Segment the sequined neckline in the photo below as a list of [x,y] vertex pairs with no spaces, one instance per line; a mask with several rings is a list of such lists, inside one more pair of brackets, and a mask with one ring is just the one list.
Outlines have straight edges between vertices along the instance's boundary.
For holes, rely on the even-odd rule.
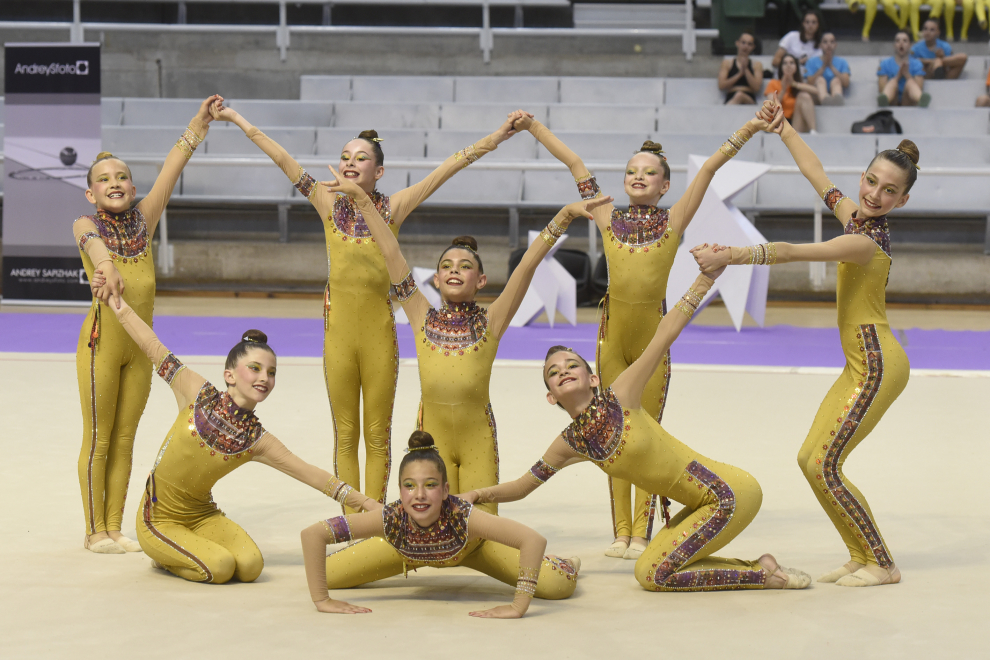
[[577,452],[597,462],[614,462],[615,457],[621,454],[621,449],[624,444],[623,431],[630,428],[624,419],[629,414],[622,407],[612,390],[608,388],[594,397],[588,407],[575,418],[562,434],[566,443]]
[[[351,198],[344,195],[337,195],[331,214],[331,218],[334,231],[343,234],[342,239],[359,244],[365,241],[375,242],[362,215]],[[375,189],[368,195],[386,224],[392,224],[390,205],[390,198]]]
[[880,217],[860,219],[857,212],[853,213],[844,230],[844,234],[861,234],[869,238],[889,257],[891,257],[890,235],[888,221],[886,215]]
[[468,521],[473,508],[471,504],[453,496],[448,496],[441,505],[441,515],[433,525],[423,528],[413,523],[402,506],[401,501],[397,501],[383,508],[384,537],[404,558],[417,563],[441,563],[453,559],[463,550],[468,540]]
[[488,341],[488,316],[486,311],[478,306],[475,301],[449,303],[445,301],[439,310],[432,308],[427,312],[423,327],[423,344],[429,346],[431,350],[439,352],[445,356],[456,355],[463,355],[467,352],[478,352],[482,344]]
[[668,224],[669,213],[667,209],[660,209],[652,205],[632,205],[625,211],[614,208],[608,230],[609,238],[624,247],[628,246],[633,251],[648,252],[650,247],[661,247],[669,237]]
[[113,255],[127,259],[147,256],[148,242],[147,225],[143,215],[136,207],[119,214],[113,214],[98,208],[95,215],[91,216],[92,220],[97,227],[101,238],[109,252]]
[[246,451],[250,452],[255,444],[264,434],[264,429],[254,412],[240,407],[236,404],[227,392],[220,392],[209,382],[202,387],[189,419],[190,427],[193,437],[200,436],[200,447],[209,447],[211,456],[217,453],[224,455],[225,461],[229,455],[239,455]]

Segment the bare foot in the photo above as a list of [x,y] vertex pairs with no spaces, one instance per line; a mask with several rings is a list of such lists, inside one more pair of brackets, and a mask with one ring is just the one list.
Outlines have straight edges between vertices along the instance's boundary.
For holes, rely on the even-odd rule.
[[138,542],[125,536],[118,530],[110,530],[107,533],[111,539],[126,551],[129,552],[142,552],[142,548]]
[[851,560],[844,565],[834,570],[819,577],[817,581],[824,583],[834,583],[841,578],[847,575],[851,574],[864,567],[865,565]]
[[329,599],[314,603],[318,611],[325,613],[357,614],[364,613],[372,613],[371,609],[364,607],[349,604],[343,601]]
[[901,578],[899,570],[896,566],[892,565],[886,568],[875,565],[867,565],[853,573],[843,577],[836,581],[836,586],[855,587],[880,586],[899,583]]

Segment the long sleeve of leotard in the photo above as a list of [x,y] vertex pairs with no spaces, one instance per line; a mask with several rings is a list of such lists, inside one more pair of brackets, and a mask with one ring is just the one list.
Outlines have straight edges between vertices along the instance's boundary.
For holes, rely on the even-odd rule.
[[502,483],[496,486],[483,488],[475,490],[477,503],[500,503],[517,501],[523,499],[539,487],[560,470],[575,463],[587,460],[568,446],[562,436],[557,436],[544,455],[533,467],[517,480]]
[[329,599],[326,575],[326,549],[328,545],[377,536],[384,536],[384,525],[382,515],[378,510],[365,513],[353,514],[320,521],[301,531],[301,540],[307,581],[313,602],[321,602]]
[[252,459],[274,468],[291,477],[322,492],[342,504],[351,508],[370,510],[375,502],[325,470],[304,461],[290,451],[271,432],[266,432],[255,446]]
[[327,218],[333,207],[334,193],[330,193],[324,186],[318,185],[317,180],[313,177],[280,145],[269,137],[256,127],[251,126],[245,133],[285,174],[293,185],[317,210],[322,218]]
[[[816,193],[826,201],[830,191],[835,189],[824,169],[820,160],[810,147],[803,140],[800,135],[789,123],[785,121],[781,133],[781,139],[790,152],[801,172],[815,189]],[[857,204],[847,197],[843,197],[836,202],[830,204],[837,219],[845,225],[853,214],[858,208]]]
[[95,267],[98,268],[100,263],[107,261],[112,259],[106,246],[100,235],[97,227],[86,215],[77,219],[73,224],[73,232],[75,240],[80,249],[84,251],[89,257]]
[[400,226],[411,212],[427,199],[455,174],[483,156],[498,148],[493,134],[483,138],[475,143],[450,156],[446,160],[419,183],[399,191],[390,196],[392,222]]
[[469,519],[469,536],[475,538],[480,538],[519,550],[519,572],[515,594],[511,607],[522,615],[527,611],[534,594],[547,542],[545,538],[534,530],[518,522],[506,518],[491,515],[475,507]]
[[200,375],[184,366],[160,341],[151,328],[129,306],[115,312],[120,324],[143,352],[147,355],[159,376],[169,385],[173,392],[180,410],[194,401],[206,380]]
[[165,159],[162,169],[149,193],[137,206],[146,219],[149,240],[153,236],[160,218],[170,198],[176,184],[193,151],[206,136],[209,128],[208,124],[195,116],[190,122],[185,132],[180,135],[175,146],[170,150]]

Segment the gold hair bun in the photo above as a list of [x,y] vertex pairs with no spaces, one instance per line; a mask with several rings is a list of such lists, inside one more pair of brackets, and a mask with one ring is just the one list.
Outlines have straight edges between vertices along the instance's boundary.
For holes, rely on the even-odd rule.
[[114,155],[110,152],[104,151],[99,153],[98,153],[94,161],[94,163],[101,160],[105,159],[114,158]]
[[896,149],[899,152],[903,153],[909,158],[916,168],[920,170],[918,163],[920,159],[920,152],[918,147],[913,141],[905,139],[900,142]]
[[242,341],[246,342],[263,344],[267,344],[267,336],[263,331],[252,329],[245,332],[242,337]]
[[648,140],[643,143],[643,144],[638,152],[647,152],[655,155],[664,160],[666,160],[663,149],[661,144]]
[[436,449],[434,438],[430,433],[418,430],[417,431],[413,431],[409,439],[407,452],[421,450]]

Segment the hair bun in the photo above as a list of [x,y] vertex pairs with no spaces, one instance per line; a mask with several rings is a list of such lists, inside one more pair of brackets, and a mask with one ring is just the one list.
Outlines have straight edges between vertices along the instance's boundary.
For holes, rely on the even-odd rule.
[[263,344],[267,344],[267,335],[262,331],[255,329],[251,329],[243,333],[242,337],[242,341]]
[[372,129],[364,130],[359,133],[357,137],[363,139],[367,140],[372,142],[379,143],[383,141],[379,136],[376,130]]
[[408,442],[408,448],[410,451],[418,449],[431,447],[435,444],[433,436],[427,432],[418,430],[412,432]]
[[639,151],[640,152],[647,152],[656,155],[662,159],[666,160],[663,149],[661,144],[648,140],[643,143]]
[[94,161],[94,163],[101,160],[110,158],[114,158],[114,155],[110,152],[104,151],[99,153],[98,153]]
[[904,139],[899,144],[896,149],[898,151],[905,154],[917,168],[920,158],[920,151],[916,144],[910,140]]
[[453,239],[451,244],[452,246],[465,247],[476,252],[478,248],[477,240],[471,236],[463,235],[465,236],[459,236]]

